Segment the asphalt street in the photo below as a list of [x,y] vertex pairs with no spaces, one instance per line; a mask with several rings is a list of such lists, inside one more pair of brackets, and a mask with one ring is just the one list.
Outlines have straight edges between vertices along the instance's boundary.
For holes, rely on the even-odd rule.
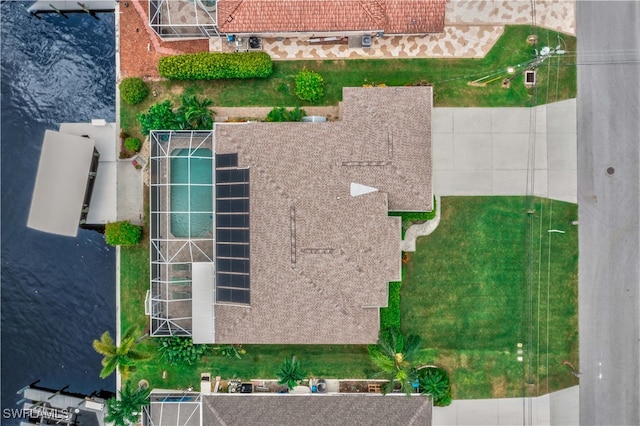
[[578,96],[577,100],[579,240],[580,259],[579,266],[580,396],[580,425],[640,425],[640,137],[640,1],[622,2],[578,1],[576,11],[578,50]]

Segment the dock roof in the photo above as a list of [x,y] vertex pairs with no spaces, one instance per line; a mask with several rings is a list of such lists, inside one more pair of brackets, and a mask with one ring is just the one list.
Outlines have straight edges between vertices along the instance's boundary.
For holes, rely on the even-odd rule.
[[93,139],[58,132],[46,129],[27,225],[31,228],[51,233],[68,236],[76,236],[77,232],[95,146]]

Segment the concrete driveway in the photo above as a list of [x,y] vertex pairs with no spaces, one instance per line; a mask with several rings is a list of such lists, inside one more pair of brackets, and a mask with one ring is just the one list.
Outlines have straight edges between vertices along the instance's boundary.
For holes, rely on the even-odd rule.
[[468,195],[527,195],[531,193],[538,196],[577,203],[577,172],[576,101],[573,99],[531,108],[434,108],[432,133],[433,147],[433,179],[434,193],[443,196]]
[[538,397],[532,398],[514,398],[463,400],[454,400],[449,407],[434,407],[432,425],[437,426],[469,426],[490,425],[494,426],[517,425],[558,425],[567,426],[580,424],[579,419],[579,386],[569,388]]

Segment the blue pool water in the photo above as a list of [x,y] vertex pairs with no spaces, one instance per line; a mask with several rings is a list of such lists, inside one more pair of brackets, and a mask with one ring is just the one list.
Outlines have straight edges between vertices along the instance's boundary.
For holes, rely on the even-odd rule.
[[171,233],[176,237],[184,238],[191,237],[207,237],[212,236],[213,218],[213,179],[212,175],[213,161],[212,151],[208,149],[197,149],[189,155],[190,149],[180,149],[172,152],[171,167]]

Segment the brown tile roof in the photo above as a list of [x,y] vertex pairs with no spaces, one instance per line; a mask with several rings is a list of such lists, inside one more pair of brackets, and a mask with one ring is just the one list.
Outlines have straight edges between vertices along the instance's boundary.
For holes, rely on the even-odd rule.
[[225,425],[254,425],[258,424],[269,425],[341,425],[376,426],[382,424],[401,426],[414,425],[430,426],[432,422],[432,404],[430,398],[423,396],[387,395],[387,396],[367,394],[309,395],[247,394],[243,395],[223,394],[216,394],[209,396],[203,396],[202,421],[208,426]]
[[316,32],[367,31],[383,31],[388,34],[412,34],[443,32],[446,0],[219,0],[218,5],[218,27],[222,33],[265,33]]
[[[217,342],[240,343],[372,343],[376,341],[379,327],[378,307],[387,305],[388,282],[400,278],[400,220],[387,215],[389,210],[432,210],[431,169],[431,117],[432,93],[429,87],[395,87],[391,88],[345,88],[343,94],[343,119],[337,122],[323,123],[260,123],[215,125],[216,153],[238,153],[239,165],[251,168],[250,194],[251,234],[251,308],[218,304],[215,309],[215,334]],[[351,182],[378,188],[378,192],[355,197],[350,196]]]

